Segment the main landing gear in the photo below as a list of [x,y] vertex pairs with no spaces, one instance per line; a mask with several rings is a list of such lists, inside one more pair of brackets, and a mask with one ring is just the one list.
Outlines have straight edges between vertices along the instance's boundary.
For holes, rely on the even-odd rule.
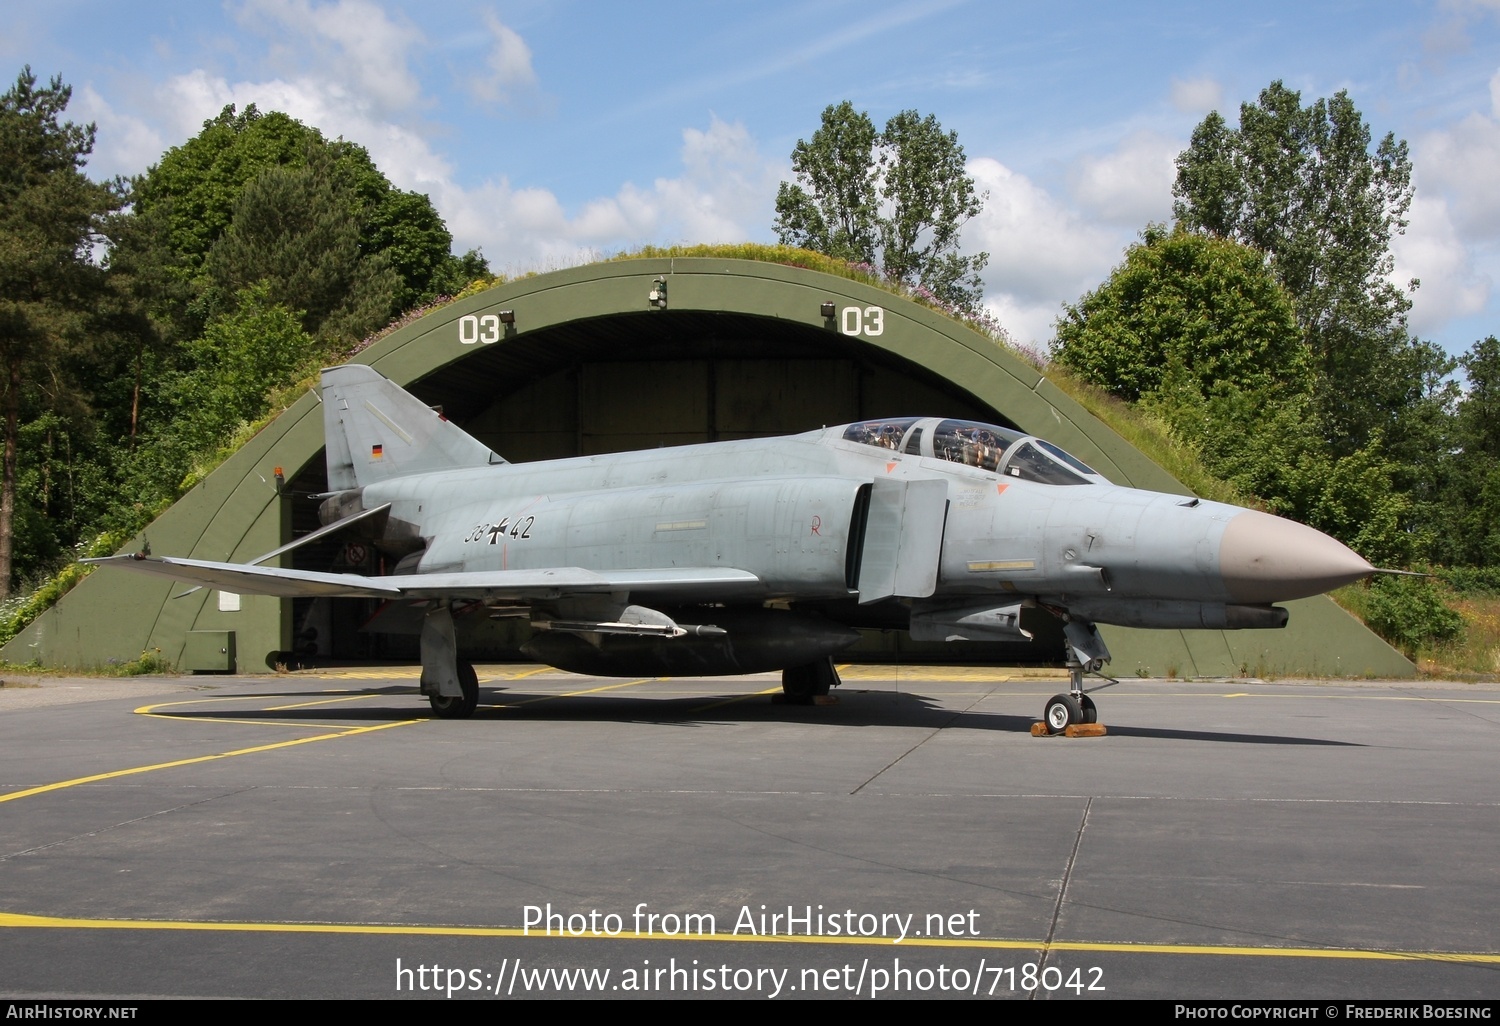
[[832,687],[838,686],[840,680],[831,656],[810,663],[786,668],[782,672],[782,701],[787,704],[806,705],[815,704],[818,698],[828,696]]
[[478,684],[477,673],[472,664],[466,661],[459,661],[456,666],[460,686],[463,692],[462,697],[453,697],[436,694],[429,695],[429,701],[435,715],[440,718],[449,719],[462,719],[470,717],[478,706]]

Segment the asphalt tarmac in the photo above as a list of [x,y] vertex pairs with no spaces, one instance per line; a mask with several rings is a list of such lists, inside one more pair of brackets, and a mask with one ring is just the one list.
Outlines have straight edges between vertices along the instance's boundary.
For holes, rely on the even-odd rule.
[[832,997],[1482,999],[1500,995],[1500,690],[1493,685],[1399,682],[1126,681],[1096,693],[1105,738],[1033,738],[1029,727],[1064,680],[990,668],[847,667],[837,704],[802,708],[773,702],[779,678],[596,680],[537,667],[481,666],[481,707],[471,721],[433,720],[404,667],[275,676],[8,680],[0,690],[0,997],[325,997],[504,1000],[523,997]]

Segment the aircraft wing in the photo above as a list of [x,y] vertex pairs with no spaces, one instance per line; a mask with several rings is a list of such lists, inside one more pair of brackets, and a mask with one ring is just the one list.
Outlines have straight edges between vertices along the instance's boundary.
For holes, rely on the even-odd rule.
[[731,568],[654,568],[598,572],[576,567],[377,576],[310,571],[169,557],[125,555],[85,561],[241,593],[291,597],[357,597],[431,599],[437,598],[530,601],[579,594],[642,591],[690,595],[748,593],[757,587],[760,579],[753,573]]

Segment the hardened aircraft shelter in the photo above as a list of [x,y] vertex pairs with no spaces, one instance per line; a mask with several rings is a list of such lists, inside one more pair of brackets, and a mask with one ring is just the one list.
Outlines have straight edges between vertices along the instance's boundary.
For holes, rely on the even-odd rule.
[[[512,462],[789,433],[869,418],[914,415],[966,418],[1011,426],[1054,441],[1117,483],[1179,494],[1187,490],[1016,355],[957,321],[870,284],[782,263],[737,259],[663,257],[605,262],[519,279],[435,310],[363,350],[358,357],[435,407]],[[9,662],[85,668],[130,661],[151,650],[183,669],[261,672],[309,659],[415,658],[415,638],[358,630],[373,609],[357,600],[315,602],[189,589],[128,574],[94,573],[0,651]],[[209,560],[250,561],[317,527],[316,501],[296,496],[325,489],[323,418],[317,394],[305,395],[173,506],[127,547]],[[1291,602],[1290,626],[1276,631],[1145,631],[1102,626],[1115,674],[1411,676],[1413,665],[1325,597]],[[1061,660],[1060,633],[1042,633],[1029,645],[915,645],[903,632],[869,632],[850,658],[1056,664]],[[279,558],[280,565],[379,572],[379,554],[338,539],[302,547]],[[478,619],[459,638],[476,659],[512,652],[524,625]],[[284,469],[287,496],[274,487],[277,467]]]

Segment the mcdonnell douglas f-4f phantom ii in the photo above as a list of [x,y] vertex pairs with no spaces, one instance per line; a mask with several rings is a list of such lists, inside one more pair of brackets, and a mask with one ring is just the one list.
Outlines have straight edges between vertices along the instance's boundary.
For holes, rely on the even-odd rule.
[[[322,372],[329,488],[319,512],[325,527],[248,565],[136,554],[96,562],[237,592],[282,596],[370,597],[420,607],[421,689],[441,718],[469,717],[479,698],[475,670],[458,653],[453,612],[474,609],[529,618],[533,634],[523,651],[552,666],[595,675],[729,675],[781,669],[787,699],[806,702],[838,683],[831,655],[858,640],[854,626],[898,619],[916,640],[1029,640],[1022,608],[1042,609],[1061,620],[1071,689],[1047,702],[1043,720],[1053,733],[1097,716],[1081,682],[1111,657],[1094,624],[1150,628],[1276,628],[1288,622],[1277,602],[1311,596],[1370,575],[1376,568],[1339,542],[1299,523],[1231,505],[1116,486],[1053,443],[999,426],[952,419],[911,417],[863,422],[792,435],[513,465],[367,365],[343,365]],[[388,575],[333,573],[258,565],[300,544],[345,528],[372,540],[394,567]]]

